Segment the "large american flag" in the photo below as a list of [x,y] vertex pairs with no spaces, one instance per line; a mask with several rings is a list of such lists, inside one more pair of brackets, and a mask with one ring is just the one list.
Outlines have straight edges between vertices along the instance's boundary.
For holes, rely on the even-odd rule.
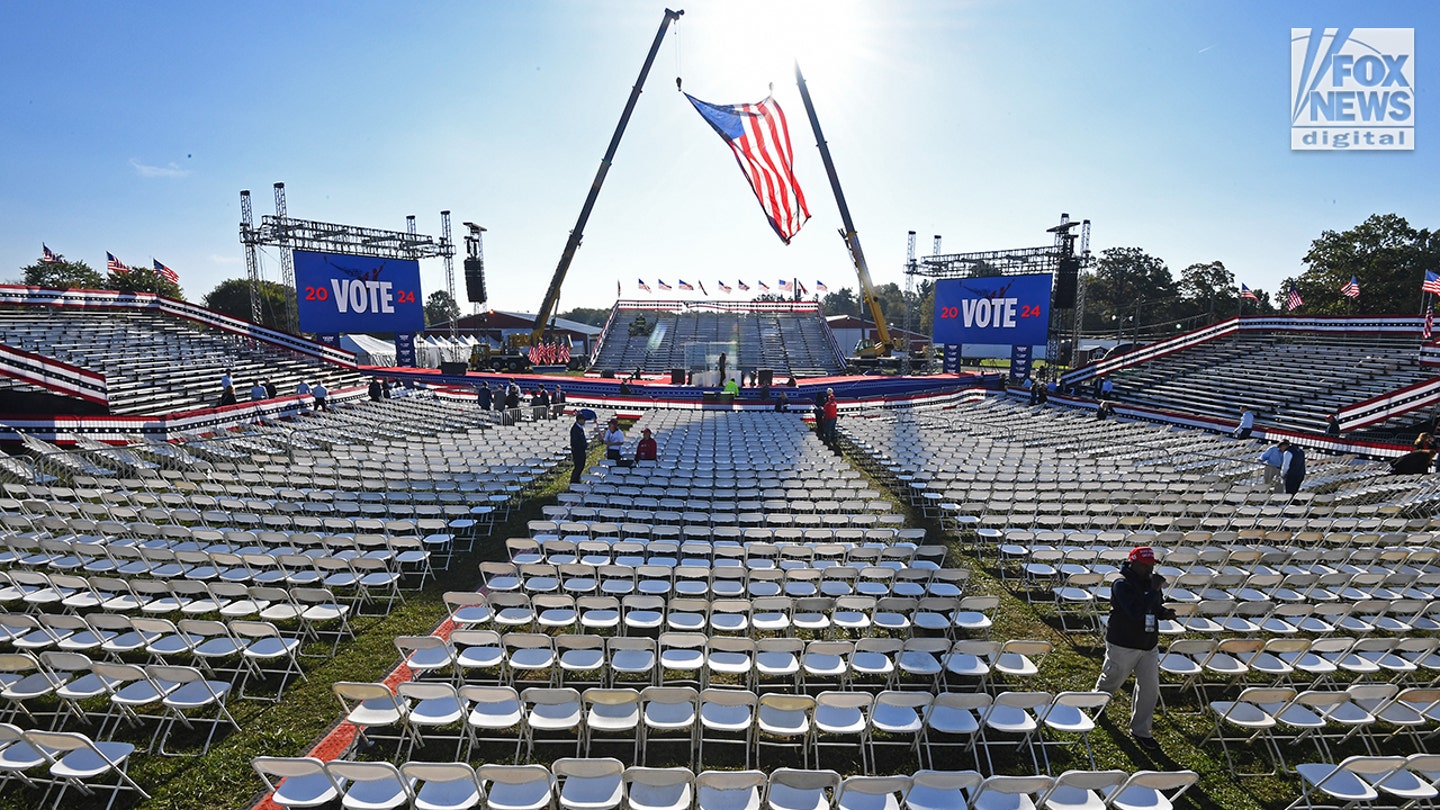
[[1360,288],[1358,284],[1358,280],[1356,276],[1352,276],[1350,282],[1343,286],[1341,290],[1344,295],[1353,299],[1357,299],[1360,295]]
[[793,171],[793,154],[785,116],[779,105],[770,97],[753,104],[713,105],[685,94],[693,106],[729,146],[772,227],[783,242],[788,244],[810,216],[803,194]]
[[828,292],[828,288],[823,281],[817,280],[816,287],[816,292]]
[[1245,285],[1241,284],[1240,299],[1247,299],[1258,302],[1259,300],[1256,294]]
[[130,268],[118,259],[114,254],[107,252],[107,263],[106,265],[107,271],[119,274],[124,274],[129,272]]
[[1440,276],[1428,270],[1425,273],[1425,279],[1422,285],[1422,289],[1424,292],[1440,294]]
[[42,252],[41,263],[57,263],[61,261],[60,257],[50,249],[42,241]]
[[1286,307],[1287,311],[1291,311],[1303,305],[1303,300],[1296,287],[1292,284],[1286,298]]
[[153,260],[154,268],[157,272],[169,282],[178,285],[179,281],[177,273],[162,263],[158,260]]
[[720,290],[727,294],[731,294],[734,290],[722,280],[717,282],[717,284]]

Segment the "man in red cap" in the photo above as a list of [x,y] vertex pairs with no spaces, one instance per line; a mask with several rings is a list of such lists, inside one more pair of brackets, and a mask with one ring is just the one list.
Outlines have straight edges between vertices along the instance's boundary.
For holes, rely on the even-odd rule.
[[657,441],[653,438],[651,429],[647,428],[642,430],[643,437],[637,444],[635,452],[635,461],[657,461],[658,451]]
[[1150,546],[1133,548],[1111,588],[1112,611],[1107,625],[1105,658],[1095,690],[1114,694],[1133,671],[1136,680],[1130,724],[1130,731],[1137,745],[1146,750],[1159,753],[1160,749],[1152,734],[1153,713],[1159,697],[1158,626],[1160,621],[1175,618],[1175,612],[1163,605],[1164,577],[1153,572],[1157,556]]

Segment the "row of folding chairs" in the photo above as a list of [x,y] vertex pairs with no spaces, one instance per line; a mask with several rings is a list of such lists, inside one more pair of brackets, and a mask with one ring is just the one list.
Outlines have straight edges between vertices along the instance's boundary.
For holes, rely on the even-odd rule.
[[115,656],[135,651],[133,631],[145,639],[145,628],[156,627],[163,636],[165,626],[179,626],[165,616],[185,614],[185,609],[199,604],[201,608],[179,622],[210,621],[199,616],[217,615],[221,623],[258,620],[286,628],[287,634],[304,642],[333,638],[332,653],[340,638],[354,637],[349,624],[352,606],[337,599],[332,591],[322,588],[285,588],[213,584],[203,587],[208,595],[192,597],[176,591],[171,597],[132,590],[134,583],[116,579],[110,591],[96,593],[94,599],[103,600],[100,610],[86,613],[0,613],[0,641],[15,650],[35,652],[51,648],[72,651],[100,650]]
[[829,513],[791,511],[787,501],[782,508],[767,509],[759,502],[732,502],[736,508],[744,504],[754,504],[742,510],[722,508],[709,512],[697,512],[656,509],[635,504],[623,505],[619,500],[610,500],[607,504],[594,506],[562,501],[542,507],[541,512],[547,521],[596,521],[647,524],[653,526],[652,532],[658,536],[669,536],[684,530],[702,534],[709,529],[733,527],[782,529],[786,528],[843,530],[849,528],[898,530],[906,525],[903,514],[882,511],[880,505],[890,503],[882,500],[865,502],[867,512],[858,510]]
[[400,587],[403,575],[379,560],[286,555],[275,559],[266,555],[244,555],[239,566],[215,570],[214,576],[188,577],[182,573],[168,574],[147,568],[144,572],[120,570],[109,576],[0,572],[0,605],[20,605],[28,611],[63,609],[74,612],[95,608],[123,612],[137,611],[161,614],[177,612],[195,615],[224,611],[232,602],[245,601],[241,592],[250,587],[317,588],[333,591],[359,612],[373,603],[381,614],[388,613],[395,602],[405,601]]
[[1205,704],[1207,687],[1264,685],[1318,687],[1334,683],[1377,682],[1432,688],[1440,678],[1440,640],[1433,637],[1359,638],[1334,637],[1317,639],[1280,637],[1262,638],[1244,637],[1221,639],[1180,639],[1171,642],[1160,657],[1159,668],[1180,693],[1193,689],[1198,704]]
[[976,771],[922,770],[911,775],[842,777],[836,771],[778,768],[768,775],[760,771],[716,771],[628,766],[613,758],[560,758],[548,768],[541,765],[515,765],[420,762],[391,763],[338,760],[323,764],[319,759],[258,757],[252,763],[269,788],[273,802],[285,808],[328,804],[344,797],[344,806],[383,807],[415,806],[436,810],[601,810],[727,810],[766,807],[776,810],[869,810],[878,807],[912,810],[995,806],[1084,807],[1099,810],[1139,810],[1173,806],[1199,777],[1194,771],[1068,771],[1057,776],[983,776]]
[[500,630],[535,630],[561,632],[578,628],[594,633],[618,633],[625,636],[650,635],[663,631],[710,633],[759,637],[807,635],[813,637],[879,635],[905,637],[934,633],[950,639],[963,635],[989,635],[1000,598],[988,595],[914,598],[910,597],[824,596],[794,598],[786,596],[722,599],[631,594],[622,597],[549,593],[531,595],[519,592],[475,593],[450,591],[444,596],[456,625],[472,627],[486,626]]
[[436,636],[400,636],[394,640],[404,664],[418,679],[562,686],[583,683],[602,685],[691,683],[703,687],[720,682],[752,689],[909,689],[939,690],[950,681],[984,691],[1035,678],[1053,646],[1049,641],[1030,639],[948,641],[943,638],[864,638],[854,641],[812,640],[779,637],[758,639],[687,632],[661,632],[658,638],[617,636],[609,638],[589,633],[541,633],[456,629],[447,639]]
[[453,756],[473,759],[484,744],[515,745],[515,762],[532,760],[539,746],[574,746],[574,755],[588,754],[597,745],[629,743],[629,755],[641,764],[658,746],[679,747],[688,760],[704,765],[706,747],[727,746],[743,751],[746,767],[762,758],[765,748],[799,749],[801,763],[821,765],[822,749],[839,747],[860,752],[861,772],[870,773],[878,745],[902,747],[933,767],[936,754],[950,748],[971,752],[979,770],[979,749],[986,750],[986,768],[993,773],[990,746],[1027,748],[1037,772],[1042,766],[1036,752],[1049,746],[1083,744],[1094,767],[1088,739],[1111,696],[1097,692],[936,693],[887,690],[877,692],[823,691],[815,695],[690,686],[604,687],[526,687],[410,681],[391,689],[379,683],[340,682],[332,686],[348,722],[356,724],[362,745],[395,739],[396,757],[407,757],[432,742],[453,739]]
[[[1208,708],[1214,728],[1205,742],[1220,742],[1230,771],[1238,776],[1269,775],[1287,767],[1285,751],[1307,740],[1313,743],[1321,760],[1334,763],[1332,741],[1336,747],[1355,737],[1362,741],[1368,753],[1374,755],[1392,739],[1402,736],[1410,738],[1419,752],[1427,752],[1426,739],[1434,735],[1440,722],[1440,698],[1433,689],[1400,689],[1392,684],[1353,684],[1343,689],[1296,689],[1289,687],[1248,687],[1233,699],[1209,701]],[[1269,761],[1269,770],[1247,771],[1238,767],[1231,745],[1239,743],[1251,755],[1258,748]]]
[[791,538],[777,539],[772,535],[725,539],[716,536],[687,540],[603,537],[588,539],[574,535],[540,535],[530,538],[507,538],[506,543],[512,562],[547,562],[559,564],[568,562],[642,564],[664,564],[744,565],[754,568],[801,567],[825,567],[842,564],[862,566],[869,565],[938,567],[944,558],[944,546],[920,545],[890,537],[884,542],[867,542],[858,530],[853,536],[837,539],[828,536],[806,539],[801,533]]
[[865,566],[839,565],[823,567],[756,568],[738,564],[712,565],[694,559],[675,565],[613,563],[598,565],[582,562],[556,564],[485,562],[479,568],[487,591],[538,594],[563,592],[575,595],[603,594],[621,597],[632,593],[699,598],[728,598],[778,596],[797,598],[816,596],[840,597],[857,595],[874,597],[901,596],[914,598],[963,596],[969,582],[970,570],[961,568]]
[[1337,803],[1349,808],[1426,806],[1440,796],[1440,754],[1418,753],[1407,756],[1351,756],[1338,763],[1321,762],[1297,764],[1296,770],[1300,778],[1302,792],[1286,810],[1312,809]]
[[842,543],[850,547],[863,546],[887,547],[894,544],[916,545],[923,542],[926,534],[924,529],[900,525],[872,525],[836,528],[783,526],[769,527],[762,525],[764,518],[746,516],[746,520],[734,525],[686,526],[629,520],[624,510],[603,510],[614,514],[607,516],[596,514],[585,517],[533,520],[527,524],[529,537],[538,541],[560,538],[576,542],[589,539],[677,542],[689,540],[719,544],[769,542],[780,544],[805,544]]
[[135,749],[134,745],[125,742],[97,741],[80,733],[46,730],[25,730],[10,724],[0,723],[0,773],[4,778],[0,786],[13,779],[33,790],[45,787],[44,800],[58,785],[60,789],[50,807],[61,807],[67,792],[72,788],[87,796],[93,796],[96,790],[110,791],[111,797],[105,806],[108,810],[122,791],[131,791],[143,800],[151,797],[128,773],[129,760]]
[[[36,723],[47,717],[52,730],[71,717],[91,725],[99,720],[95,739],[110,739],[124,722],[136,728],[148,719],[156,722],[150,750],[166,755],[207,752],[222,724],[238,731],[239,727],[226,705],[232,693],[238,691],[233,680],[217,679],[198,667],[168,664],[141,665],[95,661],[78,654],[53,654],[40,659],[14,654],[0,654],[0,682],[9,682],[2,692],[11,709],[6,720],[17,720],[22,713],[28,723]],[[198,724],[209,728],[199,752],[177,752],[166,747],[177,726],[193,731]],[[81,704],[93,700],[107,701],[107,712],[98,718]],[[58,703],[58,708],[45,708],[46,700]]]
[[418,588],[435,573],[430,559],[434,553],[448,554],[453,538],[445,534],[427,537],[378,535],[328,536],[297,534],[287,536],[288,543],[271,547],[232,548],[225,544],[199,549],[106,542],[102,539],[46,539],[35,542],[9,543],[0,554],[0,566],[9,561],[9,573],[0,569],[0,576],[7,576],[12,584],[45,576],[44,572],[114,575],[133,577],[180,578],[201,581],[221,580],[265,583],[270,579],[259,573],[278,567],[278,559],[301,557],[300,564],[315,569],[315,578],[323,579],[322,567],[340,570],[354,561],[368,573],[379,571],[398,574],[414,572],[420,580],[413,586]]

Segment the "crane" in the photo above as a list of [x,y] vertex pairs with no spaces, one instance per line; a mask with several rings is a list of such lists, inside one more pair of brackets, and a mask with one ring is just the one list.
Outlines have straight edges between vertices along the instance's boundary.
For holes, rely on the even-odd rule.
[[801,70],[797,60],[795,66],[796,80],[841,216],[843,227],[839,232],[846,245],[858,275],[862,305],[867,308],[876,326],[877,341],[874,345],[860,350],[860,357],[891,357],[893,346],[892,340],[883,312],[877,299],[862,248],[840,185],[833,162]]
[[664,17],[656,35],[593,181],[576,223],[569,236],[540,309],[536,313],[530,338],[530,345],[538,345],[543,338],[547,323],[554,311],[558,300],[561,286],[583,238],[583,232],[632,113],[644,86],[647,77],[670,24],[680,18],[685,12],[665,9]]

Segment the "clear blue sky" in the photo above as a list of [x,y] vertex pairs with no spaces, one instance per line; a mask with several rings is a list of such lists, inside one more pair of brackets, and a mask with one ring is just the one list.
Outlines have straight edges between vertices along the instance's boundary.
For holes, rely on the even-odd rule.
[[[836,230],[841,222],[793,80],[792,59],[800,59],[876,282],[902,282],[906,230],[917,230],[921,256],[940,233],[945,253],[1042,245],[1061,211],[1094,221],[1092,249],[1135,245],[1164,260],[1175,274],[1192,262],[1222,260],[1248,286],[1275,291],[1322,230],[1351,228],[1372,213],[1397,212],[1417,227],[1440,228],[1440,102],[1433,91],[1440,73],[1440,5],[1429,0],[1318,2],[1312,0],[1060,3],[1025,0],[954,2],[746,2],[702,0],[681,5],[687,12],[661,49],[564,286],[559,308],[610,305],[619,280],[626,296],[637,296],[636,279],[715,283],[789,278],[855,288],[854,274]],[[13,279],[48,246],[102,269],[107,249],[133,265],[157,258],[177,270],[192,301],[245,270],[238,232],[240,189],[254,191],[257,216],[272,213],[271,183],[285,181],[292,216],[399,230],[413,212],[421,232],[439,234],[439,210],[452,210],[458,243],[466,220],[483,224],[492,307],[532,311],[538,306],[662,15],[661,2],[83,2],[12,0],[0,8],[0,149],[0,278]],[[1289,150],[1290,28],[1339,26],[1415,28],[1417,150],[1399,153],[1302,153]],[[800,178],[814,216],[789,247],[770,233],[728,150],[675,90],[677,72],[690,93],[715,104],[754,101],[773,91],[789,116]],[[425,294],[444,287],[442,263],[422,262]],[[261,259],[264,276],[279,280],[279,258],[271,248]]]

